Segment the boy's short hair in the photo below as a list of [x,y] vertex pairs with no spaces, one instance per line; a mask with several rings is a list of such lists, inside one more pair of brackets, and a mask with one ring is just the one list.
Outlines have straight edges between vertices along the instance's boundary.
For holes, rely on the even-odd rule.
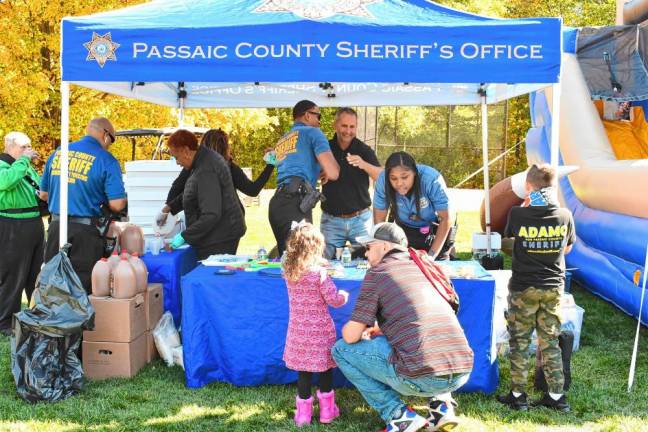
[[554,185],[556,177],[555,170],[551,165],[547,164],[541,164],[539,165],[533,164],[527,172],[526,181],[528,183],[532,186],[534,190],[539,190],[544,188],[549,187]]

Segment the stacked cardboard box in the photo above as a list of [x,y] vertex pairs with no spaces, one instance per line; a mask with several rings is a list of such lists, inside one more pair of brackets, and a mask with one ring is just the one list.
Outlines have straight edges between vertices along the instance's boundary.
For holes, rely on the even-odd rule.
[[83,366],[86,377],[90,379],[102,379],[116,377],[132,377],[145,365],[157,357],[157,352],[152,335],[152,331],[163,314],[163,292],[161,284],[149,284],[145,292],[129,299],[117,299],[110,297],[102,297],[90,296],[90,300],[95,310],[95,331],[84,331],[83,338]]
[[145,333],[146,327],[146,316],[143,294],[139,294],[129,299],[118,299],[110,297],[104,297],[88,296],[95,310],[95,331],[84,331],[83,336],[82,354],[84,373],[88,379],[101,379],[115,377],[132,377],[146,364],[147,350]]

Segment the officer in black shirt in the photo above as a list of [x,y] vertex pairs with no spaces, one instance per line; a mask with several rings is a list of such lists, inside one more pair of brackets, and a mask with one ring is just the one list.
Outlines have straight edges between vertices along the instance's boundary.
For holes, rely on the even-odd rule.
[[322,204],[321,230],[326,240],[326,249],[325,254],[327,258],[335,257],[336,248],[342,248],[348,240],[353,244],[357,244],[356,237],[367,235],[372,225],[371,202],[369,191],[369,176],[375,181],[382,170],[375,153],[371,148],[356,138],[357,114],[352,108],[339,108],[336,113],[334,125],[336,132],[329,143],[334,156],[340,167],[340,173],[337,181],[323,183],[322,192],[326,199]]

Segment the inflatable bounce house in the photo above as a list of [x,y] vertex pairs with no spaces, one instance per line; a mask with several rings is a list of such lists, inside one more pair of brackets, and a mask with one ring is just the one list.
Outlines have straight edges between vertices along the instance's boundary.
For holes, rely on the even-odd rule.
[[[576,225],[577,241],[571,253],[566,256],[567,266],[572,272],[572,278],[581,282],[584,287],[635,317],[639,315],[641,296],[637,275],[643,277],[648,231],[648,27],[641,26],[648,18],[648,0],[634,1],[622,5],[624,26],[572,29],[564,33],[564,46],[559,131],[560,165],[578,167],[577,171],[559,179],[559,196],[563,205],[573,212]],[[526,136],[528,164],[549,162],[552,119],[551,88],[530,94],[532,127]],[[495,185],[490,191],[492,230],[502,233],[510,206],[521,205],[524,194],[525,173],[519,173]],[[641,321],[648,326],[648,304],[644,304]]]

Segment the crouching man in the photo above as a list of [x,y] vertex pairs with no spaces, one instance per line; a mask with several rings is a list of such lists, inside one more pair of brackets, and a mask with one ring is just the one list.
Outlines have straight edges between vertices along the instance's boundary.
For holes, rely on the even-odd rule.
[[[364,280],[351,318],[342,329],[343,338],[334,345],[332,353],[339,368],[361,393],[369,405],[378,412],[387,425],[385,431],[411,432],[427,427],[432,431],[448,430],[457,425],[450,394],[467,382],[473,365],[473,353],[451,307],[432,286],[407,252],[407,238],[403,230],[394,223],[382,223],[375,225],[368,236],[357,238],[358,242],[367,246],[366,255],[371,267]],[[400,395],[430,397],[428,418],[420,416],[404,404]],[[373,327],[377,320],[378,328]]]

